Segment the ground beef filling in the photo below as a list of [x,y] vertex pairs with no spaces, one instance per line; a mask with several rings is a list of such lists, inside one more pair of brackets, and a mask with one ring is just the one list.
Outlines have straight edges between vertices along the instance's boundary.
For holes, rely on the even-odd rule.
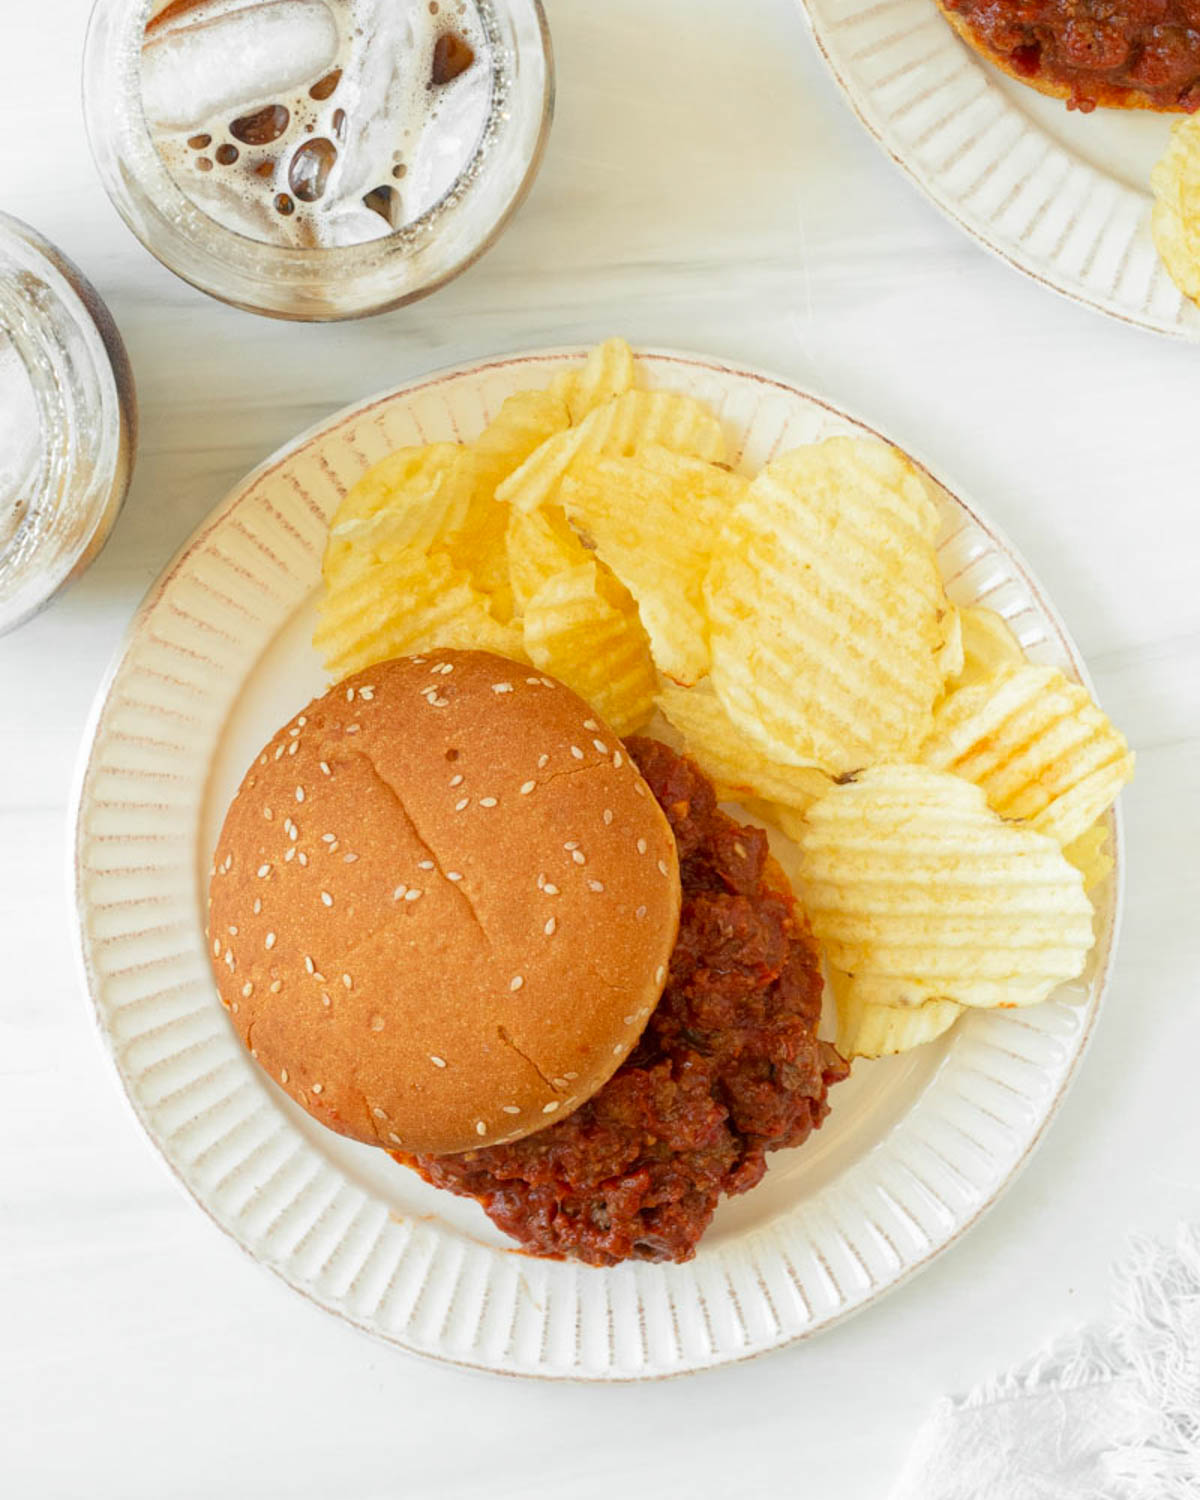
[[987,48],[1003,56],[1018,75],[1040,78],[1069,89],[1068,106],[1087,112],[1099,104],[1130,104],[1138,96],[1153,109],[1194,111],[1200,104],[1200,0],[946,0],[949,9],[961,14]]
[[791,899],[764,880],[767,846],[763,832],[739,824],[716,809],[713,787],[694,765],[653,740],[634,739],[629,748],[671,823],[680,852],[683,894],[680,930],[665,990],[636,1049],[607,1084],[566,1120],[518,1142],[441,1158],[394,1153],[435,1185],[478,1200],[495,1223],[532,1253],[607,1266],[628,1259],[682,1261],[691,1258],[722,1194],[743,1193],[763,1178],[766,1151],[800,1145],[827,1114],[826,1089],[847,1074],[847,1066],[828,1044],[816,1040],[822,988],[818,959],[805,923]]

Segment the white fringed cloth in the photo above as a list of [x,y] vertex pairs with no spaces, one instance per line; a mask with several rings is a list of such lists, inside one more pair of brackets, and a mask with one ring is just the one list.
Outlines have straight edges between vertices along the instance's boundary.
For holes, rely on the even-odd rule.
[[920,1432],[910,1459],[889,1500],[1200,1500],[1200,1227],[1182,1227],[1173,1246],[1135,1238],[1116,1271],[1112,1322],[1060,1341],[1028,1364],[958,1400],[941,1401]]

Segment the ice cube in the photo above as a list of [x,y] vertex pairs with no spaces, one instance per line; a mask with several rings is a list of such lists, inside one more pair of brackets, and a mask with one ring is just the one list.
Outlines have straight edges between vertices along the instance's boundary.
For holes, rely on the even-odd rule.
[[437,91],[435,111],[423,128],[415,148],[408,159],[408,170],[405,182],[405,218],[410,221],[427,212],[449,191],[473,159],[488,118],[491,102],[491,75],[486,65],[477,60],[469,70]]
[[143,46],[142,89],[145,114],[150,122],[161,127],[184,129],[201,125],[218,115],[263,101],[322,73],[334,61],[340,41],[336,20],[324,0],[269,0],[171,30]]

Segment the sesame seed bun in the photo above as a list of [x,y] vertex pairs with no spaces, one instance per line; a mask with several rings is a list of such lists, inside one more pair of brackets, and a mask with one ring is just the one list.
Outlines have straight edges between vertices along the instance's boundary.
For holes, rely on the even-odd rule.
[[448,650],[387,662],[351,677],[312,703],[277,733],[246,776],[228,812],[217,846],[210,889],[209,949],[220,995],[242,1040],[262,1067],[310,1114],[339,1133],[392,1149],[444,1154],[518,1138],[564,1117],[606,1082],[635,1044],[659,998],[679,926],[680,890],[677,851],[668,822],[619,740],[578,696],[553,679],[484,652]]

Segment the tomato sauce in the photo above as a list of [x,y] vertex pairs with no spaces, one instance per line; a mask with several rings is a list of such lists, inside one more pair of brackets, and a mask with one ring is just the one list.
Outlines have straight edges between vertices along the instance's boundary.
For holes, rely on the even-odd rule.
[[683,894],[681,925],[664,993],[636,1049],[601,1090],[563,1122],[514,1143],[443,1157],[395,1155],[435,1185],[478,1200],[495,1223],[533,1254],[608,1266],[625,1260],[680,1261],[690,1259],[723,1194],[742,1193],[762,1180],[768,1151],[800,1145],[826,1116],[828,1086],[846,1076],[847,1066],[829,1044],[816,1040],[823,984],[814,943],[792,897],[769,877],[766,835],[719,812],[712,786],[691,762],[651,739],[634,739],[628,746],[671,823],[679,847]]
[[1043,80],[1068,90],[1068,106],[1086,112],[1100,105],[1146,104],[1150,109],[1195,111],[1200,105],[1200,0],[945,0],[946,8],[961,15],[986,49],[998,55],[1020,76]]

